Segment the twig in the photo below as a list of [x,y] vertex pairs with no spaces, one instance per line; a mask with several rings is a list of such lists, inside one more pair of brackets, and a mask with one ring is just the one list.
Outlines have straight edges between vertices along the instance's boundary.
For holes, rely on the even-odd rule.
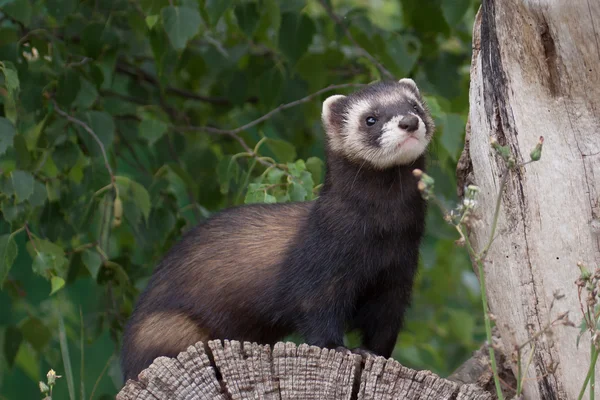
[[68,251],[65,251],[65,255],[71,255],[76,253],[81,252],[87,249],[92,248],[97,246],[99,244],[96,242],[91,242],[93,243],[89,243],[81,245]]
[[501,204],[502,204],[502,195],[504,191],[508,178],[510,172],[507,167],[504,171],[501,181],[499,190],[499,194],[496,200],[495,208],[491,230],[489,239],[483,250],[479,253],[478,257],[482,259],[486,257],[488,251],[496,237],[495,233],[499,216]]
[[533,335],[526,341],[520,345],[518,346],[517,351],[519,351],[535,340],[542,335],[550,331],[554,326],[557,322],[561,322],[562,321],[568,316],[568,312],[563,312],[565,313],[560,314],[556,319],[546,324],[542,329],[538,331]]
[[184,132],[189,131],[206,132],[212,134],[228,135],[236,140],[242,147],[246,151],[248,156],[256,158],[258,162],[267,167],[273,166],[276,163],[270,163],[263,158],[258,156],[238,134],[239,133],[257,125],[272,117],[274,115],[284,110],[295,107],[301,104],[306,103],[325,92],[352,87],[359,87],[365,85],[354,83],[331,85],[295,101],[281,105],[258,118],[244,125],[230,130],[217,128],[208,126],[196,126],[174,127],[174,129]]
[[[582,399],[589,382],[595,374],[595,365],[597,361],[600,352],[595,346],[592,341],[591,348],[591,360],[590,365],[588,369],[588,372],[585,379],[580,392],[577,399],[580,400]],[[594,389],[592,386],[590,389],[591,394]]]
[[374,57],[371,54],[358,44],[358,43],[354,38],[349,30],[343,22],[340,17],[336,15],[331,7],[327,4],[326,0],[319,0],[320,3],[332,20],[342,28],[346,36],[354,46],[358,48],[369,61],[373,63],[380,71],[385,76],[390,79],[395,79],[394,75],[387,69]]
[[29,228],[27,223],[25,223],[24,226],[26,232],[30,241],[31,242],[33,247],[37,254],[39,252],[35,244],[35,242],[33,238],[33,236]]
[[83,57],[83,59],[82,60],[78,62],[74,62],[66,64],[66,66],[67,68],[72,67],[79,67],[84,65],[94,60],[88,57]]
[[[491,322],[489,314],[489,307],[487,301],[487,293],[485,279],[485,274],[483,262],[475,252],[466,233],[462,231],[461,226],[455,226],[465,242],[465,246],[474,260],[475,258],[478,268],[478,275],[480,283],[480,288],[481,298],[484,314],[484,321],[490,358],[490,363],[495,384],[496,392],[498,399],[502,400],[504,399],[499,380],[499,376],[495,358],[495,352],[493,346],[491,328]],[[497,195],[502,197],[502,192]]]
[[111,362],[114,356],[115,355],[111,355],[108,359],[103,369],[97,379],[94,385],[89,400],[93,400],[94,396],[94,395],[102,377],[103,377]]
[[81,400],[85,400],[85,387],[84,370],[85,362],[84,355],[85,351],[84,342],[84,326],[82,310],[81,306],[79,307],[80,325],[80,347],[81,351],[80,358],[80,392]]
[[[279,106],[253,121],[234,129],[228,130],[205,126],[201,127],[180,127],[179,130],[198,131],[204,131],[210,133],[220,134],[235,135],[252,127],[270,118],[275,114],[287,109],[295,107],[301,104],[306,103],[318,96],[329,91],[354,87],[361,87],[365,84],[351,83],[346,84],[330,85],[302,98]],[[244,149],[249,150],[249,146]]]
[[115,176],[110,166],[109,162],[105,148],[103,144],[99,138],[91,128],[84,122],[78,119],[73,117],[66,112],[61,109],[60,108],[55,100],[51,99],[52,102],[57,113],[65,118],[69,121],[80,126],[95,140],[99,147],[103,156],[105,166],[110,176],[111,180],[111,185],[115,185]]

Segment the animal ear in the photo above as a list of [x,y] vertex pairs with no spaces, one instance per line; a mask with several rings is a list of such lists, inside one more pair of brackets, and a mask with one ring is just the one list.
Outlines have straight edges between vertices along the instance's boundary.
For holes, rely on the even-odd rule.
[[334,105],[340,100],[346,97],[343,95],[332,95],[326,99],[323,103],[322,108],[322,121],[324,125],[325,129],[327,133],[331,133],[330,129],[335,123],[333,118],[336,114]]
[[419,93],[419,90],[416,84],[413,79],[407,78],[402,78],[404,79],[400,79],[398,83],[403,84],[411,88],[417,93]]

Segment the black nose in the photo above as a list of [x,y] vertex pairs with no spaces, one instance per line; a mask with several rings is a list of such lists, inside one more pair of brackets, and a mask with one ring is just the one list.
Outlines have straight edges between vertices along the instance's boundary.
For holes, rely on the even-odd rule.
[[419,124],[419,118],[413,115],[407,115],[402,118],[399,123],[400,128],[409,132],[413,132],[418,129]]

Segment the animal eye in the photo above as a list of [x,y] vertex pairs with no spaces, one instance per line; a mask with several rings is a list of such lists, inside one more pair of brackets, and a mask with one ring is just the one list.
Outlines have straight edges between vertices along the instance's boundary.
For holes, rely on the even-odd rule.
[[366,118],[366,122],[367,126],[373,126],[377,121],[376,117],[370,116]]
[[419,112],[420,110],[418,106],[419,105],[413,104],[413,109],[415,112]]

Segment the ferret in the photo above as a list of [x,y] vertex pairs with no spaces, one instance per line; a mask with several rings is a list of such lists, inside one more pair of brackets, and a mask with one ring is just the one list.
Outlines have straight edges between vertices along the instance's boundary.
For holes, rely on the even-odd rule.
[[186,233],[167,253],[158,265],[136,304],[124,332],[121,360],[124,379],[133,379],[158,356],[174,357],[195,342],[222,339],[272,344],[295,332],[311,345],[344,350],[344,334],[347,329],[359,330],[362,346],[354,350],[390,357],[402,326],[405,311],[409,305],[425,226],[426,203],[418,189],[413,169],[425,169],[427,149],[435,128],[430,112],[414,80],[405,78],[398,81],[381,81],[368,85],[349,95],[332,95],[322,103],[322,121],[325,133],[326,171],[322,188],[317,199],[305,202],[243,205],[220,211]]

